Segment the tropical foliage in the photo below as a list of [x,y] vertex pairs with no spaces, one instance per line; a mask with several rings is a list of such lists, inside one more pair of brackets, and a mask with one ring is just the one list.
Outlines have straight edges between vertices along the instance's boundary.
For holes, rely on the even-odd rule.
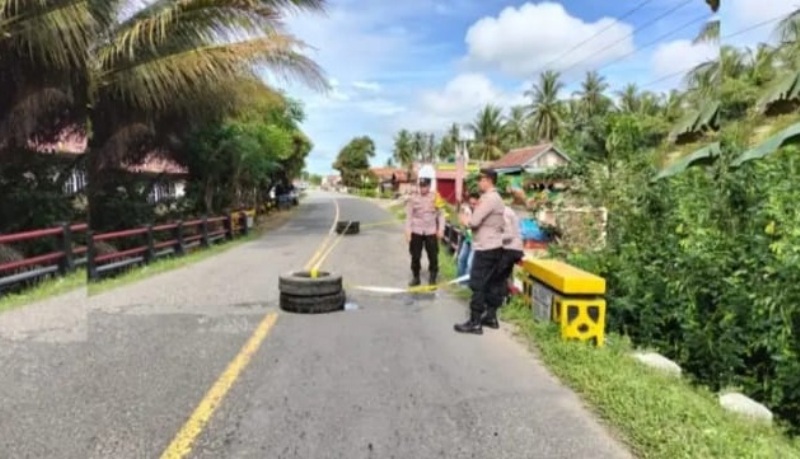
[[[466,128],[476,133],[470,150],[487,159],[498,156],[485,146],[499,146],[500,151],[532,143],[553,142],[574,159],[576,164],[529,177],[536,180],[570,179],[571,185],[560,202],[575,206],[604,207],[608,212],[603,247],[563,243],[554,245],[552,253],[608,279],[609,330],[627,335],[638,345],[655,348],[678,362],[694,380],[715,390],[737,388],[771,408],[793,432],[800,432],[800,250],[800,215],[797,211],[800,145],[800,94],[795,84],[800,66],[800,12],[792,13],[776,25],[777,43],[763,43],[749,50],[721,44],[718,57],[687,71],[682,89],[660,94],[630,84],[614,91],[599,73],[589,72],[574,94],[565,94],[565,84],[558,74],[548,70],[525,92],[530,104],[498,113],[496,107],[485,107]],[[698,42],[719,43],[719,23],[711,22],[698,33]]]
[[369,160],[375,156],[375,145],[373,140],[367,136],[355,137],[350,141],[340,150],[334,163],[333,168],[339,171],[344,185],[348,187],[357,187],[372,186],[376,185],[376,179],[369,170],[370,166]]
[[[237,146],[251,152],[258,143],[265,151],[262,158],[247,154],[227,165],[233,174],[226,206],[246,202],[242,188],[275,184],[279,170],[285,177],[298,173],[311,144],[297,129],[298,116],[278,107],[288,104],[296,111],[300,108],[260,80],[264,71],[285,79],[301,81],[318,90],[328,86],[320,68],[303,54],[304,44],[284,31],[283,17],[292,10],[318,11],[323,7],[323,0],[274,1],[270,0],[201,0],[159,1],[133,4],[120,0],[31,0],[0,3],[0,131],[0,158],[17,158],[34,143],[54,143],[67,131],[85,137],[88,144],[83,165],[87,169],[90,219],[96,229],[113,226],[114,215],[123,212],[116,204],[134,199],[146,206],[146,184],[129,185],[124,170],[156,156],[188,166],[194,175],[209,169],[198,166],[198,148],[213,156]],[[205,199],[200,199],[196,211],[218,210]],[[195,175],[189,179],[207,184],[218,179]],[[271,180],[253,176],[272,171]]]

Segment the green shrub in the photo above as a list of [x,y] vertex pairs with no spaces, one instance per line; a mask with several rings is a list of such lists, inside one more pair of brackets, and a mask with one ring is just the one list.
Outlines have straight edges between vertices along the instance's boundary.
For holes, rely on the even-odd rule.
[[728,168],[729,159],[744,150],[733,132],[723,143],[723,155],[718,164],[706,169],[692,169],[674,178],[647,187],[632,174],[614,183],[606,196],[610,208],[608,247],[598,253],[564,254],[570,262],[607,278],[609,290],[609,330],[628,335],[637,345],[654,347],[678,362],[697,381],[716,391],[733,385],[772,409],[779,417],[790,424],[795,433],[800,431],[800,245],[800,164],[796,159],[798,148],[792,147],[734,170]]

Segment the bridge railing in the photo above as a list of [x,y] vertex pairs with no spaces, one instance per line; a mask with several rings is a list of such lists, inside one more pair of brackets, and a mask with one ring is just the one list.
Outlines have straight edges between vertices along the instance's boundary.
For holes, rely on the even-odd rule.
[[[87,262],[87,246],[76,243],[87,231],[88,225],[80,223],[65,223],[55,227],[8,234],[0,234],[0,244],[8,255],[0,260],[0,292],[22,284],[32,283],[47,277],[69,274]],[[33,244],[41,241],[43,247],[47,247],[45,253],[30,256],[18,255],[24,251],[13,250],[13,244]]]
[[[137,265],[145,265],[167,256],[181,256],[196,248],[207,248],[216,243],[247,235],[254,224],[255,210],[247,210],[220,216],[206,217],[157,225],[149,225],[125,230],[101,233],[90,233],[88,240],[87,273],[89,281],[99,280],[106,274]],[[122,250],[106,250],[108,241],[115,241],[119,244],[129,246]]]

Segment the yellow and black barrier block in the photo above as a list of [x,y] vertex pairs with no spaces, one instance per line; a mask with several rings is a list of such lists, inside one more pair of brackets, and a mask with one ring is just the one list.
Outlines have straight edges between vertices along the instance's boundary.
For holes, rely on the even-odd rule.
[[538,320],[549,320],[558,323],[562,339],[577,339],[583,341],[591,340],[598,346],[602,346],[604,342],[606,315],[606,302],[604,298],[606,287],[605,279],[560,261],[548,259],[525,259],[522,264],[523,297]]

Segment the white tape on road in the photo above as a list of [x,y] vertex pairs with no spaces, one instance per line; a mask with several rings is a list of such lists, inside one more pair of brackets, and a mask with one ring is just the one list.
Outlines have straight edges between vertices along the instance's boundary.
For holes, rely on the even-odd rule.
[[367,291],[377,293],[393,294],[402,293],[429,292],[445,286],[460,283],[469,280],[469,276],[468,274],[444,283],[433,285],[423,285],[412,287],[400,288],[394,287],[372,286],[361,286],[357,285],[347,287],[356,290]]

